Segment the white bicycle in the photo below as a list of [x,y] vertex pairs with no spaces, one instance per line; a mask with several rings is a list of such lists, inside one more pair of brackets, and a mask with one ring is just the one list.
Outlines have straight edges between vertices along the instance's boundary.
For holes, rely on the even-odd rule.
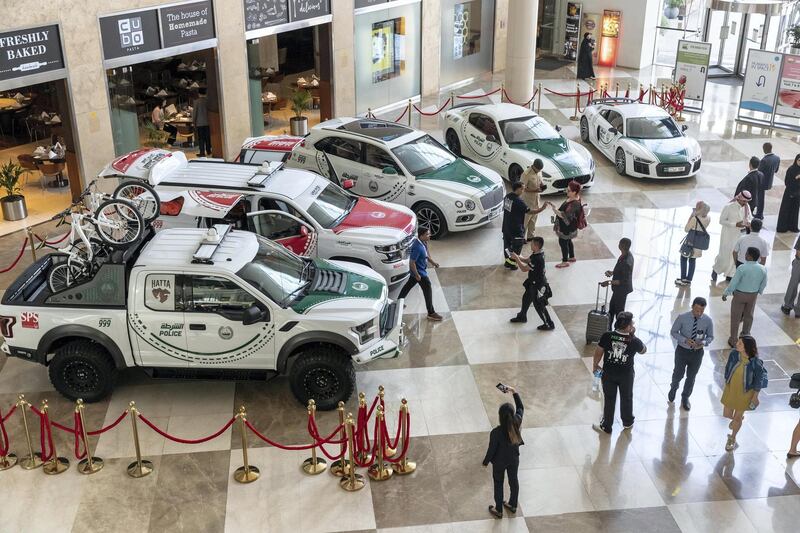
[[59,250],[66,259],[51,267],[48,277],[48,284],[51,291],[56,293],[93,276],[102,263],[108,260],[113,249],[124,249],[135,243],[144,235],[145,221],[135,204],[127,200],[116,198],[95,190],[94,180],[71,206],[55,216],[52,220],[60,219],[63,224],[69,214],[71,228],[67,244]]

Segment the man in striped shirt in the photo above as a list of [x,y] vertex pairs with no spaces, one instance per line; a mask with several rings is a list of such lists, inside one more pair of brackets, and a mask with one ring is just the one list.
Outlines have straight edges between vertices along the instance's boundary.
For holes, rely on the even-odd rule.
[[681,396],[681,404],[684,410],[688,411],[692,408],[689,399],[692,392],[696,376],[701,365],[705,347],[709,345],[714,339],[713,322],[710,317],[704,314],[707,303],[705,299],[701,297],[694,298],[691,310],[678,315],[671,329],[671,336],[677,342],[674,367],[671,385],[668,395],[668,399],[670,403],[674,402],[678,388],[685,372],[686,376]]

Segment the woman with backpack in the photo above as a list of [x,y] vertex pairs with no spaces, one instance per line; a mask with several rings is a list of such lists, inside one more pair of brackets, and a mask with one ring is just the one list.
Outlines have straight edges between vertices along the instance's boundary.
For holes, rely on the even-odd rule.
[[737,446],[736,437],[742,425],[745,411],[754,410],[759,404],[759,392],[767,386],[768,380],[767,373],[762,361],[758,356],[758,351],[755,339],[747,334],[739,337],[735,348],[729,355],[724,371],[725,383],[721,400],[724,407],[723,416],[731,420],[729,427],[731,431],[727,438],[725,451],[733,451]]
[[586,222],[584,210],[580,197],[581,185],[576,181],[570,181],[566,190],[567,198],[557,210],[552,203],[548,202],[555,215],[554,230],[557,236],[562,255],[562,262],[556,265],[556,268],[564,268],[576,261],[573,240],[578,235],[578,230],[586,227]]
[[[686,286],[691,285],[695,269],[696,259],[702,256],[702,250],[697,248],[691,248],[691,251],[682,249],[680,256],[681,276],[674,281],[677,286]],[[710,222],[709,212],[711,207],[706,203],[702,201],[698,201],[687,222],[684,229],[687,235],[692,231],[699,231],[706,232]]]

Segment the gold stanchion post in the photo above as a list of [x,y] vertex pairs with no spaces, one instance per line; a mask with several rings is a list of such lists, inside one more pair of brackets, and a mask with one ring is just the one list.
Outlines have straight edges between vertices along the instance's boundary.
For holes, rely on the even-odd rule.
[[[325,459],[317,456],[316,441],[312,436],[312,442],[315,446],[311,447],[311,456],[302,463],[302,468],[305,473],[311,475],[316,475],[324,472],[327,468],[327,463]],[[310,399],[308,403],[307,413],[310,418],[315,421],[316,406],[314,400]]]
[[[399,475],[404,475],[412,473],[416,470],[416,463],[408,460],[408,451],[407,449],[403,450],[405,454],[401,462],[393,467],[395,473]],[[409,430],[408,421],[408,408],[406,399],[404,397],[401,401],[401,405],[400,410],[403,415],[401,421],[402,425],[401,434],[401,442],[405,444]]]
[[34,262],[37,260],[35,243],[35,239],[32,231],[29,226],[26,230],[29,242],[31,254]]
[[345,430],[347,438],[348,458],[349,465],[348,472],[343,478],[339,480],[340,486],[344,490],[352,492],[362,489],[366,484],[364,477],[360,474],[356,473],[355,469],[354,454],[355,445],[354,434],[354,421],[351,413],[348,413],[345,423]]
[[377,412],[378,424],[379,429],[377,438],[379,442],[377,446],[377,457],[375,462],[368,470],[368,474],[371,479],[378,481],[388,480],[392,476],[393,472],[392,467],[386,464],[384,460],[384,454],[386,443],[384,439],[382,428],[384,417],[383,409],[380,405],[376,407]]
[[631,95],[630,90],[631,92],[631,84],[629,81],[627,85],[627,89],[626,93],[629,98]]
[[[4,455],[0,455],[0,471],[9,469],[16,465],[18,460],[16,454],[10,452],[8,449]],[[0,413],[0,417],[2,417],[2,413]]]
[[344,425],[345,421],[344,402],[340,401],[338,404],[337,408],[339,423],[342,427],[341,431],[339,433],[339,438],[346,441],[340,447],[341,458],[332,462],[330,466],[330,471],[332,475],[339,477],[345,476],[348,471],[348,464],[345,455],[347,449],[346,432]]
[[410,128],[411,127],[412,119],[412,103],[411,99],[409,99],[407,105],[407,113],[408,117],[407,120],[407,124]]
[[[366,447],[366,443],[362,441],[363,442],[359,442],[359,446],[363,445],[363,450],[356,452],[355,449],[353,451],[357,456],[360,462],[366,461],[367,454]],[[359,400],[359,411],[363,408],[366,413],[367,403],[365,393],[361,392],[358,394]]]
[[574,121],[579,119],[578,118],[579,100],[580,96],[580,85],[576,83],[576,96],[573,115],[569,117],[569,119]]
[[25,399],[24,394],[19,394],[18,396],[17,407],[21,414],[28,450],[28,455],[25,456],[19,459],[19,463],[20,467],[26,470],[31,470],[42,466],[41,453],[33,451],[32,442],[27,417],[27,410],[30,405]]
[[619,97],[619,94],[620,86],[619,82],[616,82],[615,87],[615,97]]
[[88,436],[85,426],[85,422],[84,413],[85,405],[82,399],[77,400],[75,410],[79,417],[81,425],[81,437],[83,441],[86,457],[78,462],[77,467],[79,473],[89,475],[103,469],[104,463],[102,459],[98,457],[93,457],[91,451],[89,443]]
[[153,464],[150,460],[142,460],[139,438],[138,434],[137,419],[139,415],[137,408],[135,406],[135,402],[131,401],[129,404],[129,416],[131,420],[132,434],[133,436],[136,461],[128,465],[127,470],[128,475],[134,478],[140,478],[149,475],[153,470]]
[[450,109],[453,109],[455,105],[455,96],[453,91],[450,91]]
[[[55,437],[52,441],[51,458],[43,464],[43,470],[46,475],[56,475],[62,473],[68,469],[70,464],[67,458],[58,456],[57,450],[55,442]],[[43,400],[42,403],[41,410],[43,414],[47,414],[49,409],[47,400]],[[50,435],[52,435],[52,425],[48,417],[47,430]]]
[[234,473],[234,479],[240,483],[249,483],[259,479],[260,473],[258,468],[249,464],[247,448],[247,428],[245,424],[246,420],[246,411],[244,406],[241,406],[236,416],[239,420],[241,438],[243,462],[243,466],[238,468]]
[[541,81],[538,85],[537,102],[538,102],[537,107],[537,113],[541,114],[541,107],[542,89],[542,85]]
[[505,102],[504,101],[504,92],[505,94],[504,86],[504,82],[501,82],[501,88],[500,92],[501,96],[501,103]]
[[370,107],[369,109],[368,107],[367,118],[372,118],[373,114]]
[[[385,404],[385,390],[383,386],[379,384],[378,391],[379,401],[379,405],[383,407]],[[385,456],[390,457],[395,456],[396,450],[388,446],[384,446],[384,452]]]

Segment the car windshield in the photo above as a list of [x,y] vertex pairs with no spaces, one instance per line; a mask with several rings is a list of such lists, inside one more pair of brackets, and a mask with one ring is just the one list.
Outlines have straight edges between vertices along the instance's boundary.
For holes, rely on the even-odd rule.
[[438,142],[427,134],[421,137],[403,145],[396,147],[392,151],[410,173],[415,176],[423,175],[440,169],[454,162],[456,157]]
[[329,229],[336,227],[346,216],[355,204],[356,198],[350,195],[333,183],[329,182],[318,195],[308,208],[308,214],[324,228]]
[[312,275],[311,260],[302,258],[294,254],[281,245],[275,243],[263,237],[256,235],[258,243],[258,250],[254,258],[237,272],[237,275],[259,291],[274,301],[283,304],[290,302],[294,299],[302,297],[302,290],[308,286]]
[[558,139],[560,135],[547,121],[538,116],[530,116],[500,121],[500,127],[503,135],[506,141],[509,145],[529,142],[539,140]]
[[671,117],[644,117],[642,118],[632,118],[627,120],[627,135],[630,138],[643,139],[664,139],[680,137],[681,133],[678,127]]

